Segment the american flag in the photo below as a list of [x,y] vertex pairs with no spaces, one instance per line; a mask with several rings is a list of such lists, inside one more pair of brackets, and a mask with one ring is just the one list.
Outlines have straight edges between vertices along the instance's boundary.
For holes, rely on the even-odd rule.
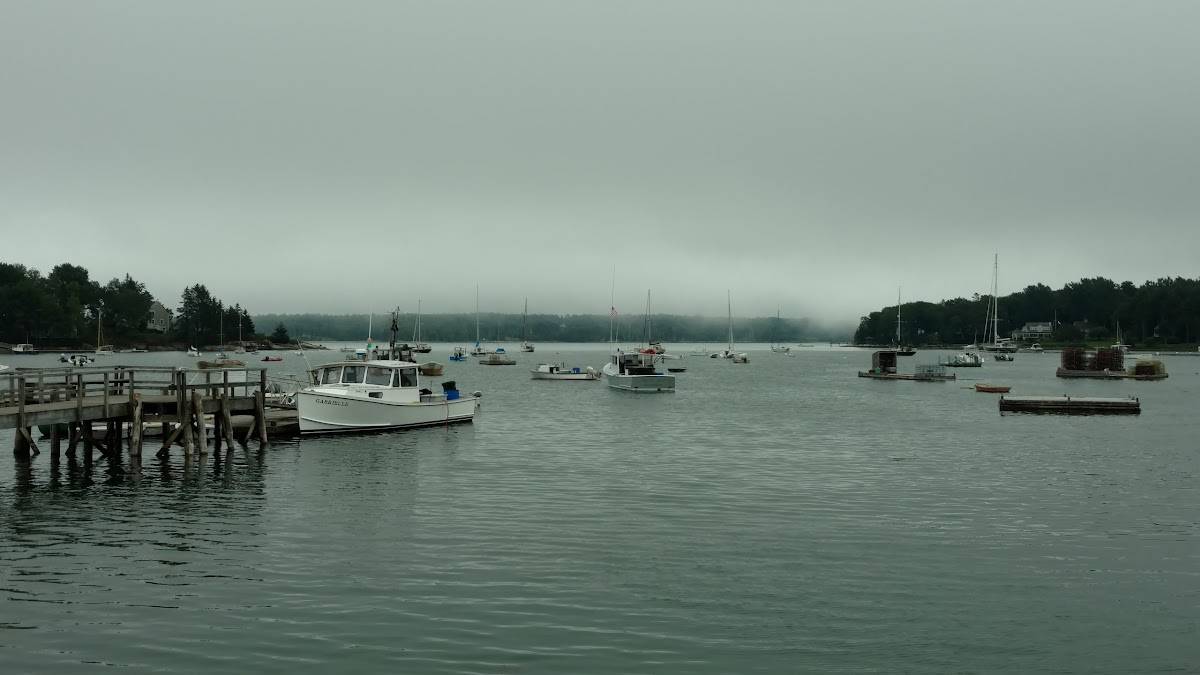
[[618,313],[614,305],[612,308],[611,306],[610,317],[614,318],[618,316]]

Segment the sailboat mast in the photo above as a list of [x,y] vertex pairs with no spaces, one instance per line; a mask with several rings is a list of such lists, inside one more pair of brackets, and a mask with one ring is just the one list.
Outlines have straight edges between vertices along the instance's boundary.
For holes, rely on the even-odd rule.
[[901,287],[898,287],[897,316],[896,343],[898,347],[902,345],[901,334]]
[[729,290],[727,288],[727,305],[728,327],[728,350],[733,352],[733,331],[732,324],[731,301],[731,295]]
[[524,301],[524,307],[522,323],[522,335],[521,335],[523,343],[527,341],[527,321],[528,301],[527,296]]
[[651,324],[651,292],[648,288],[647,292],[646,315],[646,342],[648,346],[651,342],[651,337],[652,333]]
[[479,287],[477,283],[476,291],[475,306],[476,341],[476,346],[480,345],[480,335],[479,312]]
[[611,291],[610,289],[610,333],[609,337],[610,345],[615,345],[614,321],[616,316],[615,303],[615,264],[613,268]]
[[993,344],[999,344],[998,331],[998,252],[994,257],[993,284],[992,294],[993,298]]
[[97,345],[96,349],[99,351],[102,340],[102,309],[97,308]]

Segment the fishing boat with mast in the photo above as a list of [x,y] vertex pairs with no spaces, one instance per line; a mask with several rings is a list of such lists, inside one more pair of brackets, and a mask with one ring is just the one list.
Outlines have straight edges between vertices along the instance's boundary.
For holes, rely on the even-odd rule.
[[[661,372],[656,366],[657,356],[650,348],[628,352],[616,346],[616,338],[614,330],[615,304],[614,309],[610,314],[610,343],[614,347],[609,362],[604,365],[602,372],[609,387],[620,390],[644,393],[675,392],[676,376]],[[649,317],[650,295],[648,290],[647,295],[647,317]],[[649,334],[647,334],[647,343],[649,343]]]
[[525,298],[524,308],[522,320],[522,343],[520,349],[523,352],[531,353],[535,351],[534,345],[528,341],[527,334],[528,299]]
[[422,388],[417,364],[411,361],[408,347],[396,345],[398,312],[394,312],[389,347],[375,352],[379,358],[345,361],[322,365],[310,371],[311,385],[297,393],[296,402],[301,434],[388,430],[471,422],[479,406],[480,392],[464,396],[458,390],[455,381],[443,381],[441,394]]

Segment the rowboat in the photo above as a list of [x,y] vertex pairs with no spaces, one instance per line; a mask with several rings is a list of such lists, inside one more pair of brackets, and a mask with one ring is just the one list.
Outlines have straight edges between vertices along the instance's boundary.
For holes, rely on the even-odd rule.
[[977,383],[974,387],[976,392],[983,393],[1009,393],[1011,386],[992,385]]

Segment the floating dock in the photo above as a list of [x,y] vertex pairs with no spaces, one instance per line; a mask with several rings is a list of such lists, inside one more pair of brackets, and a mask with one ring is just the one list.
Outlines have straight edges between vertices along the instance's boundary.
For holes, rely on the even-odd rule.
[[1088,415],[1140,414],[1141,410],[1139,398],[1074,397],[1070,396],[1001,396],[999,400],[999,410],[1002,414],[1006,412],[1045,414]]

